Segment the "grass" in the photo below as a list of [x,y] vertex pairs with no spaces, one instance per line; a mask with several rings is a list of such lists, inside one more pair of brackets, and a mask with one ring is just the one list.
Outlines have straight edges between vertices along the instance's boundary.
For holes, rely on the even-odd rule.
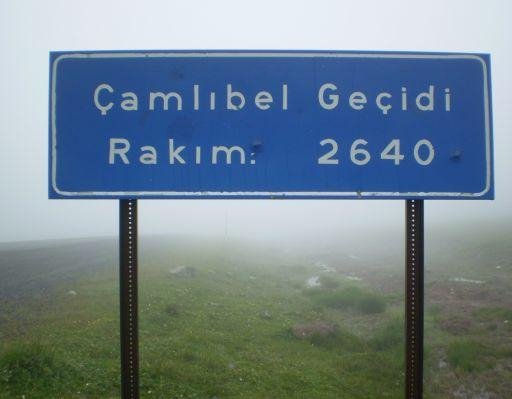
[[334,289],[321,288],[305,289],[305,294],[311,298],[316,305],[345,310],[349,309],[366,315],[380,313],[384,312],[386,308],[386,302],[384,297],[374,293],[366,291],[356,286],[347,286]]
[[394,349],[396,350],[404,346],[404,319],[400,317],[395,317],[395,318],[388,320],[383,326],[376,330],[375,335],[371,338],[370,342],[373,348],[378,351],[392,350]]
[[[327,334],[323,334],[315,333],[305,339],[312,344],[311,345],[341,353],[347,353],[354,352],[363,353],[368,349],[365,341],[356,335],[338,326],[335,330]],[[294,339],[291,335],[287,335],[289,339]]]
[[494,307],[484,307],[478,309],[473,312],[473,316],[478,320],[483,321],[489,321],[502,322],[508,321],[508,323],[512,324],[512,308]]
[[322,287],[329,290],[334,290],[340,287],[341,283],[342,282],[338,279],[328,275],[324,275],[319,277],[319,281],[321,286]]
[[12,385],[17,385],[24,384],[28,380],[40,378],[47,378],[51,379],[58,374],[60,367],[57,366],[54,354],[50,351],[40,345],[32,343],[24,344],[19,343],[8,350],[1,354],[0,361],[0,379],[5,382]]
[[75,372],[72,368],[56,355],[52,349],[37,343],[25,342],[20,342],[15,344],[0,354],[0,385],[4,390],[5,394],[14,396],[17,392],[28,392],[26,391],[38,392],[33,397],[48,397],[54,395],[67,385],[67,381],[71,380],[75,377]]
[[481,371],[494,367],[495,363],[494,359],[491,357],[492,353],[487,347],[478,341],[470,340],[458,340],[449,344],[447,348],[447,354],[449,362],[457,369],[467,372]]
[[[140,382],[142,398],[189,399],[244,399],[317,398],[322,399],[403,398],[404,347],[403,292],[372,290],[367,282],[348,282],[334,273],[320,274],[321,287],[306,289],[305,282],[320,271],[311,263],[299,258],[278,256],[269,251],[230,246],[229,251],[218,245],[201,244],[201,251],[190,245],[143,252],[140,268],[139,323],[140,335]],[[117,271],[114,264],[108,269],[61,281],[46,298],[16,304],[7,316],[3,315],[0,341],[0,398],[57,398],[74,399],[119,398],[119,333]],[[425,331],[427,348],[426,397],[437,398],[451,397],[457,386],[468,380],[475,381],[503,398],[510,389],[506,382],[512,380],[510,336],[497,336],[511,330],[504,327],[492,332],[483,328],[470,331],[483,335],[458,338],[440,328],[440,322],[452,316],[442,301],[428,308]],[[474,319],[488,324],[509,319],[509,309],[498,304],[485,304],[473,312]],[[327,322],[337,327],[330,332],[301,338],[293,334],[293,326]],[[181,265],[192,267],[197,271],[193,277],[175,277],[168,271]],[[447,361],[446,368],[438,369],[439,358]]]
[[[161,261],[153,263],[149,259],[141,266],[139,315],[140,325],[141,398],[282,398],[297,397],[320,398],[339,398],[340,392],[346,392],[346,398],[395,397],[400,394],[400,364],[393,353],[382,354],[380,367],[376,368],[369,342],[340,325],[333,334],[326,336],[315,335],[302,340],[289,333],[293,325],[329,319],[319,297],[304,295],[301,288],[312,272],[311,268],[296,269],[291,265],[279,263],[279,267],[270,259],[257,259],[240,266],[236,260],[226,259],[223,253],[212,250],[208,253],[169,254],[167,265]],[[118,293],[114,276],[104,272],[95,274],[74,283],[75,296],[67,295],[69,287],[63,285],[45,306],[38,322],[24,338],[12,338],[3,342],[0,360],[4,371],[0,380],[0,399],[24,395],[28,398],[116,398],[119,390],[118,319]],[[348,289],[338,287],[334,292],[339,297],[346,296],[361,314],[372,313],[362,304],[373,295],[356,287]],[[173,277],[168,271],[177,264],[184,264],[197,269],[196,277]],[[40,341],[40,346],[30,347],[19,342]],[[353,310],[340,308],[336,310],[340,315]],[[370,379],[380,383],[361,384]],[[11,359],[26,359],[18,363]]]

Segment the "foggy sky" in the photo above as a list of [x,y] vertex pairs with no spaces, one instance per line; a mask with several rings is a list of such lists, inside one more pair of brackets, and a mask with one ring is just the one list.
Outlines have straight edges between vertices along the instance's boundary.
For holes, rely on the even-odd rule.
[[[0,4],[0,80],[0,242],[6,241],[80,237],[117,234],[118,200],[47,200],[49,51],[66,50],[208,49],[239,49],[366,50],[475,52],[491,53],[492,76],[496,201],[427,201],[426,206],[427,224],[448,224],[490,222],[512,220],[512,156],[512,100],[512,28],[510,22],[512,3],[508,1],[449,1],[431,0],[427,2],[399,1],[246,1],[109,1],[103,0],[73,1],[44,1],[2,0]],[[140,200],[140,233],[199,233],[257,237],[265,236],[274,237],[302,234],[321,237],[339,232],[403,226],[404,201],[304,200],[273,201],[269,200],[164,200]]]

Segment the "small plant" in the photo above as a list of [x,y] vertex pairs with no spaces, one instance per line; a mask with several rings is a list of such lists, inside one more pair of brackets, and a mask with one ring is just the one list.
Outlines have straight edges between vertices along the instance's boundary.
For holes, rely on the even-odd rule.
[[341,329],[336,325],[331,323],[318,321],[306,324],[297,324],[290,329],[291,336],[309,341],[312,345],[323,348],[344,350],[352,352],[359,351],[364,348],[363,341],[355,335],[347,331]]
[[506,320],[512,322],[512,309],[508,308],[496,307],[485,307],[475,310],[473,313],[474,317],[482,321],[500,321],[502,322]]
[[179,311],[178,310],[178,306],[175,304],[168,304],[165,309],[165,313],[170,316],[174,316],[178,315]]
[[362,314],[373,314],[380,313],[384,312],[386,308],[386,303],[383,297],[371,294],[366,294],[360,298],[358,302],[358,307]]
[[476,341],[464,340],[462,341],[455,341],[450,344],[447,349],[448,361],[456,368],[468,372],[479,371],[492,368],[494,364],[493,359],[489,358],[490,353],[484,345]]
[[321,287],[331,290],[337,289],[340,285],[340,281],[333,277],[329,276],[321,276],[319,280]]
[[385,312],[386,304],[385,300],[382,296],[364,291],[357,287],[347,287],[341,289],[331,290],[327,290],[319,288],[307,290],[306,294],[311,297],[314,302],[321,306],[339,309],[352,309],[364,314],[372,314]]
[[392,349],[404,344],[405,340],[404,333],[404,322],[403,318],[396,317],[385,324],[381,329],[377,330],[370,343],[376,350],[381,351]]
[[320,305],[333,308],[337,308],[342,309],[351,307],[355,306],[361,296],[361,290],[356,287],[351,287],[343,289],[332,291],[328,291],[320,289],[311,290],[310,295],[315,302]]
[[4,352],[0,356],[0,387],[3,385],[11,388],[16,387],[29,386],[35,384],[42,384],[50,386],[60,380],[62,380],[69,374],[69,370],[67,366],[58,361],[53,352],[49,349],[41,345],[33,343],[26,344],[22,343],[14,346]]

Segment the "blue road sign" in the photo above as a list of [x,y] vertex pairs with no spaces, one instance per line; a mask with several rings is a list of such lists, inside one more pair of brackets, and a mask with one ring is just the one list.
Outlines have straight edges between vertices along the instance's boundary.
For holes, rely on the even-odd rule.
[[377,198],[400,199],[494,199],[493,179],[490,63],[488,55],[435,53],[189,51],[135,51],[131,52],[55,52],[50,55],[49,197],[54,198]]

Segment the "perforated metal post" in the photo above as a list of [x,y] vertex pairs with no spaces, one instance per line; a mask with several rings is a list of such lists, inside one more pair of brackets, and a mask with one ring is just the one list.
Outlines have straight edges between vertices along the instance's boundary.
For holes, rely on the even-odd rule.
[[137,201],[130,199],[128,200],[120,200],[120,320],[121,354],[121,395],[122,399],[139,399],[138,321],[138,295],[137,272]]
[[406,207],[406,352],[406,374],[405,399],[421,399],[423,395],[423,354],[424,300],[424,205],[423,200],[406,200]]

